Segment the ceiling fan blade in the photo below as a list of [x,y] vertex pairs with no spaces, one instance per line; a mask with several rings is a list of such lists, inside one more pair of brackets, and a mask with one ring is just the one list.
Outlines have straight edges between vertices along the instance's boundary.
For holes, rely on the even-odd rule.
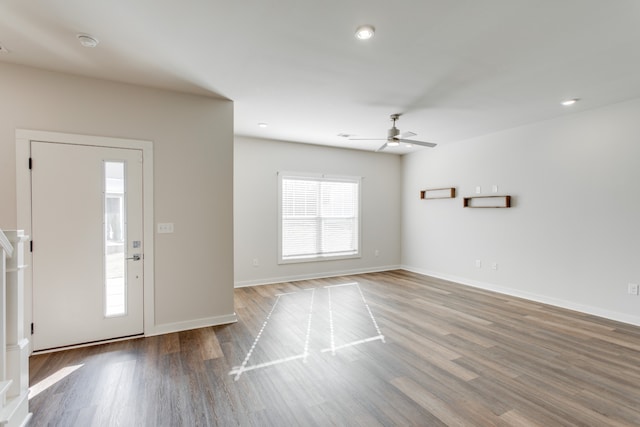
[[386,140],[386,138],[347,138],[350,140],[372,140],[370,141],[379,140]]
[[381,147],[376,150],[376,152],[382,151],[383,150],[387,147],[387,143],[385,142]]
[[398,138],[404,139],[402,138],[408,138],[414,136],[418,135],[417,134],[409,131],[405,132],[404,132],[399,135],[398,134]]
[[405,143],[410,144],[428,147],[434,147],[438,145],[436,143],[419,141],[414,140],[402,139],[397,139],[397,141]]

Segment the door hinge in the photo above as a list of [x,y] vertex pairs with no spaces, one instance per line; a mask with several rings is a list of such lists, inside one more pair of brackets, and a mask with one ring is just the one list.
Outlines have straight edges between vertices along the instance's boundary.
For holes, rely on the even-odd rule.
[[35,334],[34,333],[34,323],[31,323],[30,327],[31,331],[31,335]]
[[31,171],[33,163],[32,160],[31,156],[28,160],[28,167]]
[[33,250],[33,240],[31,240],[30,243],[30,251],[32,254]]

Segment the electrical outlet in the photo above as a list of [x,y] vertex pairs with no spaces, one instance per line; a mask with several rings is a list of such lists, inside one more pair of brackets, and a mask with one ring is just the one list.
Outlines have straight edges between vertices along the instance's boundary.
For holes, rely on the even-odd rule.
[[498,193],[498,185],[494,185],[496,184],[492,185],[492,192],[494,193]]
[[374,252],[374,256],[377,257],[379,256],[379,251],[377,248]]
[[258,267],[259,265],[259,260],[258,258],[254,258],[252,262],[253,267]]
[[493,270],[497,270],[498,268],[498,264],[499,263],[496,262],[492,263],[492,268]]
[[638,295],[639,293],[639,285],[634,283],[629,283],[628,286],[628,293],[632,295]]
[[481,260],[476,260],[475,263],[476,268],[480,268],[482,267],[482,263]]
[[477,194],[481,194],[481,186],[476,186],[475,189],[475,193]]

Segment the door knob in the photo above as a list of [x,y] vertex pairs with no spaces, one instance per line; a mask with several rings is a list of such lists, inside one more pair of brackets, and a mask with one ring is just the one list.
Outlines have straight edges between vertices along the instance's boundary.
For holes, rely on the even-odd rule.
[[133,256],[131,257],[125,258],[128,260],[139,261],[141,258],[141,254],[133,254]]

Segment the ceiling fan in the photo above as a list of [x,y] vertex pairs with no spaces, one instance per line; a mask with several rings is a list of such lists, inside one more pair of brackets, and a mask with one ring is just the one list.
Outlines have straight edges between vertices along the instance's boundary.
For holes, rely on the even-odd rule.
[[393,123],[392,128],[389,129],[387,138],[348,138],[351,140],[387,140],[381,147],[375,151],[378,152],[388,147],[392,147],[399,146],[401,142],[410,145],[418,145],[428,147],[434,147],[438,144],[435,143],[420,141],[405,139],[407,138],[418,135],[412,132],[405,132],[401,134],[399,129],[396,126],[396,122],[399,118],[401,114],[392,114],[390,117]]

